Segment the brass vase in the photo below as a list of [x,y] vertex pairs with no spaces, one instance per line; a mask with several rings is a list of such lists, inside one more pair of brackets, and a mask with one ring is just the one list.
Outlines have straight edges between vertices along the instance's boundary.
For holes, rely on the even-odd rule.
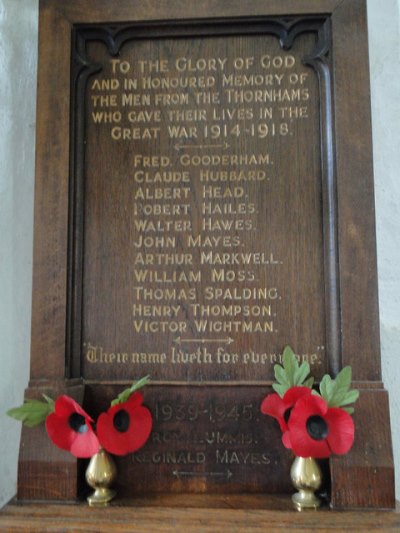
[[322,476],[320,468],[315,459],[311,457],[306,458],[296,457],[291,468],[291,479],[294,487],[299,491],[292,496],[292,500],[296,510],[301,511],[308,509],[316,509],[320,507],[321,503],[320,499],[315,495],[315,491],[320,488],[322,480]]
[[86,482],[95,490],[87,499],[90,506],[107,506],[111,500],[115,497],[117,491],[109,489],[116,477],[117,470],[114,462],[110,455],[103,449],[100,449],[99,452],[92,456],[86,471]]

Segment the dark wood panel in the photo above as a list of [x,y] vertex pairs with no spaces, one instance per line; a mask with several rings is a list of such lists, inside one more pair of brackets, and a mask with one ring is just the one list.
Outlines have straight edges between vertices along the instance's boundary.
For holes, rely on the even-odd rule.
[[[70,60],[68,51],[70,47],[70,24],[54,10],[42,10],[40,20],[37,112],[36,151],[35,219],[32,320],[31,378],[63,378],[65,371],[67,269],[68,215],[69,167],[69,150]],[[48,44],[59,42],[65,48],[61,55],[58,46]]]
[[118,9],[110,5],[108,0],[87,0],[84,4],[78,0],[71,0],[67,2],[60,2],[56,0],[41,0],[42,9],[56,9],[72,23],[122,22],[144,20],[169,20],[187,18],[207,18],[211,13],[213,17],[237,16],[246,17],[264,15],[283,15],[330,14],[341,4],[342,0],[319,0],[317,6],[314,0],[291,0],[285,2],[285,8],[283,13],[281,0],[265,0],[254,2],[249,1],[243,2],[239,0],[206,0],[200,4],[189,4],[183,0],[179,0],[172,3],[167,0],[143,2],[139,0],[121,0],[118,4]]
[[[101,46],[88,47],[88,56],[104,69],[88,79],[86,102],[85,172],[81,179],[85,198],[83,270],[83,376],[89,379],[120,379],[150,373],[154,380],[182,381],[272,379],[273,365],[287,342],[310,363],[318,376],[327,370],[325,344],[322,200],[323,181],[319,149],[319,94],[316,73],[301,61],[314,50],[314,33],[297,38],[296,45],[284,54],[275,35],[126,41],[116,61]],[[213,83],[214,89],[179,87],[179,82]],[[113,70],[119,62],[133,71],[127,75]],[[178,89],[163,90],[161,83],[178,83]],[[119,354],[120,363],[110,362],[109,354]],[[140,363],[140,359],[158,358],[158,363]],[[159,70],[159,56],[168,73]],[[134,91],[125,88],[130,82],[137,86]],[[127,98],[136,96],[140,108]],[[216,103],[208,102],[209,94],[218,99]],[[111,79],[117,89],[107,89]],[[245,67],[244,58],[252,63]],[[132,28],[135,40],[138,30]]]
[[[135,497],[142,493],[182,492],[215,493],[259,492],[278,493],[290,492],[290,467],[293,460],[292,454],[282,446],[279,425],[271,418],[263,416],[260,412],[261,400],[270,389],[263,386],[191,386],[155,385],[149,386],[145,392],[145,403],[153,414],[153,429],[150,439],[139,452],[115,459],[119,473],[117,483],[121,497]],[[86,389],[86,406],[91,413],[97,413],[105,409],[118,390],[117,386],[88,385]]]
[[[75,500],[82,492],[84,471],[82,469],[84,463],[68,453],[54,446],[47,434],[43,424],[35,428],[23,427],[21,436],[18,473],[18,484],[17,497],[22,500]],[[31,381],[30,387],[26,392],[26,398],[42,400],[42,394],[46,394],[54,399],[63,394],[67,394],[82,405],[84,398],[84,388],[80,380],[69,380],[66,384],[64,381],[58,382],[42,380],[38,382]]]
[[356,31],[361,27],[366,28],[365,0],[356,0],[351,2],[344,2],[332,17],[334,41],[333,39],[335,70],[336,154],[338,178],[340,265],[343,364],[352,364],[355,379],[375,380],[380,378],[380,350],[378,308],[376,253],[372,153],[368,51],[367,33]]
[[[333,508],[366,507],[375,507],[393,508],[395,504],[394,475],[391,445],[391,429],[389,415],[388,394],[383,390],[363,390],[360,386],[361,392],[354,419],[356,430],[355,442],[350,454],[343,457],[335,457],[331,459],[331,471],[332,477],[331,500]],[[373,489],[379,486],[379,492]]]

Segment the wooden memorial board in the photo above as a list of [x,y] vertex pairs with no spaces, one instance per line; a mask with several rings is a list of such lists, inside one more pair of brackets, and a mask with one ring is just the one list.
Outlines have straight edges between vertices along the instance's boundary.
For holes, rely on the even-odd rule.
[[[273,369],[285,344],[290,344],[301,359],[308,360],[316,378],[351,363],[356,386],[362,390],[356,418],[356,446],[347,457],[330,460],[332,504],[338,507],[363,506],[388,507],[393,505],[393,477],[387,397],[380,380],[379,342],[365,6],[362,0],[283,1],[243,2],[146,2],[123,0],[112,6],[105,0],[40,1],[40,32],[35,227],[35,250],[31,382],[27,395],[68,393],[78,398],[91,413],[98,414],[124,385],[148,373],[153,380],[144,397],[154,416],[154,432],[143,450],[118,460],[120,496],[157,492],[288,492],[291,456],[282,446],[277,426],[258,412],[262,398],[272,389]],[[48,444],[43,429],[23,431],[20,459],[19,498],[76,498],[82,484],[82,464]]]

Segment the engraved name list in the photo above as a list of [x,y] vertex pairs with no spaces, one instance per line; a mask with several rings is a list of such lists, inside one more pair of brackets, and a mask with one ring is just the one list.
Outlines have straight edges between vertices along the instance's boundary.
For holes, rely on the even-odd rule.
[[[274,363],[280,360],[280,350],[290,342],[300,357],[318,368],[324,361],[323,279],[320,165],[318,150],[319,129],[318,86],[315,72],[301,62],[313,44],[311,35],[300,36],[292,49],[284,52],[275,36],[145,40],[126,42],[117,57],[110,56],[102,44],[90,43],[89,52],[103,68],[87,80],[86,101],[85,246],[83,329],[84,375],[96,378],[100,367],[110,379],[148,374],[156,381],[214,381],[270,379]],[[309,324],[308,315],[321,318]]]

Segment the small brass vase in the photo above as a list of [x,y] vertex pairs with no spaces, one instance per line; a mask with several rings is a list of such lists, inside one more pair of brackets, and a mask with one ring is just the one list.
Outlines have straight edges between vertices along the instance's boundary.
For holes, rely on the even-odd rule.
[[320,488],[322,481],[322,476],[320,468],[315,459],[311,457],[306,458],[296,457],[291,468],[291,479],[294,486],[298,491],[298,492],[292,495],[292,500],[296,510],[301,511],[309,509],[313,509],[315,510],[320,507],[321,503],[320,499],[315,495],[315,491]]
[[87,499],[89,506],[103,507],[108,505],[111,500],[115,497],[117,491],[109,489],[116,477],[117,470],[114,462],[110,455],[103,449],[100,449],[91,459],[86,471],[86,482],[95,490]]

